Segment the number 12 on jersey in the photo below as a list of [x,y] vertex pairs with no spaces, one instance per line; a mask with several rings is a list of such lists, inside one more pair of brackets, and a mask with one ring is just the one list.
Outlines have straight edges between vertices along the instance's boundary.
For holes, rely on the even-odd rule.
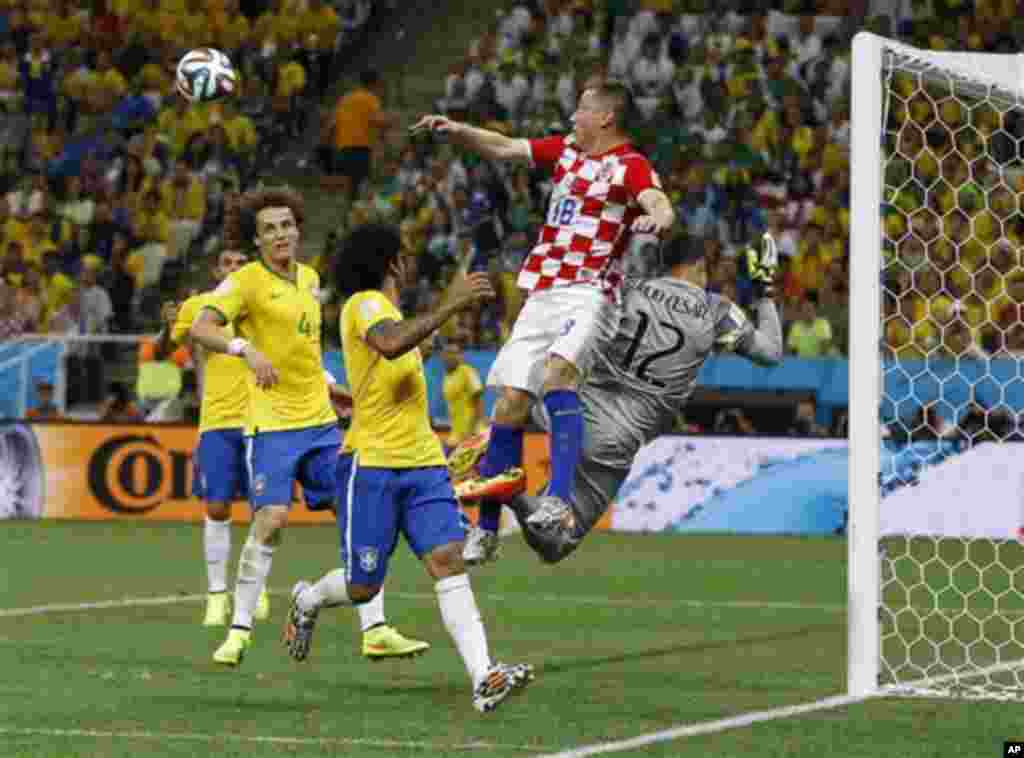
[[681,350],[685,343],[685,335],[682,329],[671,323],[664,321],[658,321],[659,326],[671,332],[674,339],[673,343],[669,346],[645,356],[639,360],[634,369],[633,364],[645,336],[651,324],[651,320],[647,313],[639,310],[638,315],[639,321],[637,329],[630,343],[622,362],[622,369],[633,374],[636,378],[658,387],[665,387],[665,382],[646,375],[655,361],[673,354]]

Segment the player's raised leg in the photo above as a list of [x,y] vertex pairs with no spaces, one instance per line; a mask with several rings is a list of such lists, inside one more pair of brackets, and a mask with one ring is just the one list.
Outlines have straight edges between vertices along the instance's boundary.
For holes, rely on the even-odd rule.
[[[372,660],[413,657],[429,649],[429,643],[406,637],[388,623],[384,611],[383,591],[373,587],[358,588],[353,595],[349,594],[347,575],[332,572],[322,588],[321,606],[356,605],[362,632],[362,654]],[[350,534],[349,505],[357,494],[352,475],[357,466],[355,456],[348,454],[338,457],[332,448],[311,451],[300,463],[299,474],[306,501],[314,507],[327,502],[331,503],[341,530],[343,548],[342,561],[346,566],[351,558],[344,547],[346,534]],[[319,607],[313,608],[295,601],[308,583],[300,582],[293,590],[293,606],[286,623],[284,639],[294,657],[301,661],[308,653]],[[379,502],[386,495],[386,491],[364,490],[367,485],[363,476],[361,496],[370,500],[370,517],[380,519]],[[357,534],[366,532],[357,524]]]
[[435,590],[444,624],[458,650],[473,684],[473,705],[479,712],[491,711],[512,694],[526,686],[533,678],[533,668],[527,664],[509,665],[491,661],[484,624],[463,562],[464,530],[447,469],[443,466],[409,469],[401,473],[402,489],[407,493],[402,511],[402,530],[411,548],[422,560],[427,571],[435,581]]

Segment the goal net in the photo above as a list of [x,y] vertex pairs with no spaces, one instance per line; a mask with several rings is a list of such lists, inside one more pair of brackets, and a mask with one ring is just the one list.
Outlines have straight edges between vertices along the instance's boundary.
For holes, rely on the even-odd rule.
[[923,51],[863,32],[854,40],[852,141],[849,600],[849,693],[1018,700],[1024,698],[1024,520],[1024,453],[1018,419],[1024,408],[1024,284],[1024,221],[1020,199],[1024,186],[1024,108],[1021,56]]

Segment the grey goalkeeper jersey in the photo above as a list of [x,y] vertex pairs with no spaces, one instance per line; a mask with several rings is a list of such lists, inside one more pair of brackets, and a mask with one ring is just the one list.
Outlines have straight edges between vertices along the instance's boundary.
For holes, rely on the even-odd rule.
[[597,336],[593,368],[580,392],[586,428],[585,459],[606,466],[627,470],[641,446],[672,429],[676,415],[694,392],[700,367],[714,350],[734,351],[759,363],[776,363],[782,355],[782,335],[778,312],[770,299],[757,302],[757,329],[741,308],[727,299],[673,277],[633,280],[624,284],[621,317],[616,329]]

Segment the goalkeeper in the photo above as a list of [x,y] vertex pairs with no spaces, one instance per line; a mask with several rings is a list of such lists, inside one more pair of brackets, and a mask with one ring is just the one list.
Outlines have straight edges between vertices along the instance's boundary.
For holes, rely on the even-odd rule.
[[[624,289],[622,318],[615,331],[598,337],[595,365],[580,393],[586,431],[583,459],[576,470],[574,503],[568,504],[550,497],[521,495],[509,502],[521,526],[526,540],[545,562],[556,563],[571,553],[602,516],[628,474],[635,454],[644,444],[671,430],[674,420],[694,390],[700,368],[714,349],[733,351],[765,366],[779,362],[783,344],[779,312],[773,300],[778,257],[774,239],[766,232],[758,245],[744,251],[755,289],[755,326],[738,306],[722,296],[705,291],[707,273],[700,246],[691,246],[681,239],[668,244],[663,261],[666,271],[661,277],[633,280]],[[469,474],[485,446],[472,438],[450,455],[449,462],[454,480]],[[546,429],[550,425],[542,411],[535,418]]]

